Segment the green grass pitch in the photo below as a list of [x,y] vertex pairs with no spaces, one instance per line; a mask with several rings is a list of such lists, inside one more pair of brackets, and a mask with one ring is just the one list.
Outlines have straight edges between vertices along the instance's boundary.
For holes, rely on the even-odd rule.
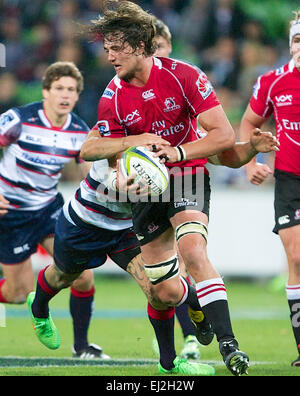
[[[112,356],[112,361],[100,364],[81,362],[71,359],[72,336],[72,325],[68,307],[69,291],[65,290],[53,299],[50,306],[53,318],[61,333],[62,345],[57,351],[50,351],[40,344],[33,332],[26,305],[6,305],[6,327],[0,327],[0,376],[157,376],[156,358],[152,350],[153,330],[146,316],[146,300],[134,281],[126,277],[117,277],[97,276],[94,313],[89,332],[89,341],[102,345],[104,352]],[[225,279],[227,288],[234,332],[240,344],[240,348],[249,354],[250,358],[249,376],[300,376],[300,368],[292,368],[289,363],[296,358],[296,349],[290,324],[285,292],[270,292],[264,283],[230,281]],[[216,376],[231,376],[221,360],[216,339],[210,346],[202,347],[202,361],[212,364],[216,370]],[[176,321],[175,332],[177,352],[180,352],[183,342],[180,327]]]

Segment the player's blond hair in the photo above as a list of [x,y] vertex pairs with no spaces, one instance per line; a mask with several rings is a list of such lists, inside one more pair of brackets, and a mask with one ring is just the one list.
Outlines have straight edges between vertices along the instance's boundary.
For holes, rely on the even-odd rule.
[[156,31],[155,36],[160,36],[164,38],[168,43],[171,43],[172,37],[171,33],[167,25],[161,20],[154,16],[153,15],[153,20]]
[[294,23],[300,19],[300,10],[296,10],[298,11],[293,11],[294,17],[294,19],[290,21],[290,23],[291,27]]

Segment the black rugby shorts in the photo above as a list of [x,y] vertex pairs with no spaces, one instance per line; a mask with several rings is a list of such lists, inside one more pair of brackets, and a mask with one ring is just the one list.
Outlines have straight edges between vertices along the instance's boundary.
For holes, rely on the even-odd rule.
[[275,226],[273,232],[277,234],[280,229],[288,228],[296,225],[300,224],[300,177],[294,174],[279,170],[275,170],[274,177],[275,175],[275,195],[274,199],[275,217]]
[[171,180],[168,192],[159,197],[160,202],[137,202],[131,204],[134,230],[141,245],[145,245],[159,236],[172,226],[169,219],[179,212],[189,210],[196,210],[204,213],[209,217],[210,195],[211,191],[210,186],[210,180],[209,175],[202,172],[202,174],[192,175],[188,179],[189,183],[188,187],[181,185],[181,191],[178,191],[178,186],[173,187],[176,182]]

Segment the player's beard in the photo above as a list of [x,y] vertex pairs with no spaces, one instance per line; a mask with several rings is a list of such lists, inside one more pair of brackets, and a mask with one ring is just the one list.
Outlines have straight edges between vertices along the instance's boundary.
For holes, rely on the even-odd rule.
[[135,70],[132,69],[132,70],[127,71],[123,76],[120,76],[118,77],[128,83],[135,77]]

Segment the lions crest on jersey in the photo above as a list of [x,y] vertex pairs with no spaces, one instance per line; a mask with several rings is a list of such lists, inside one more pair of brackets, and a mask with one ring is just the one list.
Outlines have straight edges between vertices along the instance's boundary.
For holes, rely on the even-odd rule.
[[196,82],[196,84],[201,95],[204,100],[212,93],[213,89],[213,88],[205,73],[202,72],[199,76]]
[[99,131],[101,135],[106,137],[111,135],[110,129],[109,128],[109,124],[107,120],[101,120],[97,122],[97,126]]

